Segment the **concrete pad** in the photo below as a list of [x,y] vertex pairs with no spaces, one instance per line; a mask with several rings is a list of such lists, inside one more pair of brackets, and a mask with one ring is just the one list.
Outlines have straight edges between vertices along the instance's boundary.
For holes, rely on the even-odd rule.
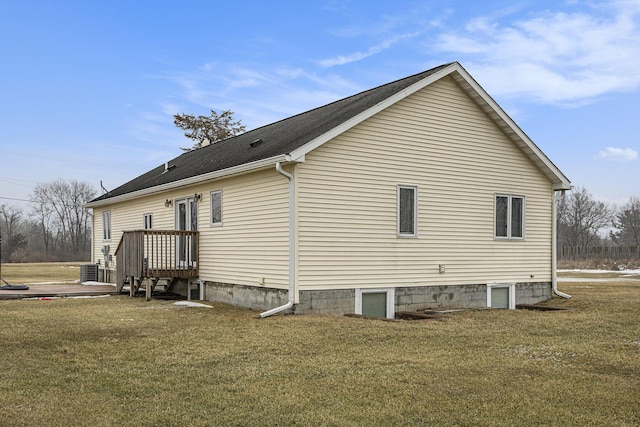
[[39,284],[28,284],[29,290],[0,290],[0,300],[5,299],[14,299],[36,297],[58,297],[81,296],[90,296],[110,294],[117,294],[115,285],[105,283],[99,284],[84,285],[75,283],[51,284]]

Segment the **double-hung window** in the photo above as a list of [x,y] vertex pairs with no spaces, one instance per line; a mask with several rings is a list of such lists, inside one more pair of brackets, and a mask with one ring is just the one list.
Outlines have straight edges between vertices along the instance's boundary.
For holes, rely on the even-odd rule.
[[497,194],[495,198],[495,239],[524,239],[525,213],[525,200],[524,196],[506,195]]
[[110,240],[111,238],[111,215],[110,211],[103,211],[102,215],[103,219],[103,240]]
[[398,188],[398,228],[397,232],[399,237],[417,237],[417,187],[400,185]]

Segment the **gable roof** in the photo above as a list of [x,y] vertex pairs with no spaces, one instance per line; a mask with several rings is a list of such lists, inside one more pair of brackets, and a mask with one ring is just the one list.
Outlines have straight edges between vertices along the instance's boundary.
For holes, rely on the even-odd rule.
[[278,162],[301,161],[307,153],[380,111],[447,75],[451,75],[456,82],[485,112],[503,131],[542,171],[558,190],[570,188],[570,182],[560,171],[462,67],[459,63],[453,62],[368,90],[308,111],[183,154],[147,172],[88,203],[85,207],[94,207],[213,179],[271,166]]

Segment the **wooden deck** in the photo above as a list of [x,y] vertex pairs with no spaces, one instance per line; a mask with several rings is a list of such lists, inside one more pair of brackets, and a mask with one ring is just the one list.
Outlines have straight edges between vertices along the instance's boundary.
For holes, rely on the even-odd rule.
[[133,296],[146,280],[146,295],[149,300],[153,289],[160,279],[164,279],[170,283],[177,279],[195,279],[199,277],[198,261],[199,251],[199,235],[198,231],[173,230],[136,230],[124,232],[116,250],[116,285],[119,293],[126,282],[130,283],[130,292]]

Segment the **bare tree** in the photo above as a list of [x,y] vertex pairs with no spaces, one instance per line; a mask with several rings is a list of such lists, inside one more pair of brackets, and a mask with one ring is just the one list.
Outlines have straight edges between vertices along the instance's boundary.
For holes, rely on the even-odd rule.
[[584,187],[579,187],[559,200],[558,209],[558,222],[559,244],[562,246],[578,246],[587,247],[598,241],[600,232],[608,226],[610,226],[613,216],[613,211],[603,202],[596,201],[590,193]]
[[230,109],[219,113],[212,109],[209,116],[197,116],[183,113],[174,115],[174,124],[179,128],[185,131],[184,134],[187,138],[197,141],[191,149],[183,148],[183,150],[188,151],[199,148],[210,143],[214,143],[227,138],[235,136],[245,131],[246,127],[242,125],[240,120],[234,120],[233,113]]
[[616,244],[625,245],[640,245],[640,198],[635,197],[631,197],[629,201],[618,210],[613,221],[613,225],[617,230],[610,233],[610,236]]
[[32,195],[34,206],[31,211],[31,215],[37,225],[41,239],[45,256],[49,256],[55,244],[53,231],[55,222],[53,208],[49,202],[49,199],[46,195],[46,193],[42,187],[37,186]]
[[36,210],[43,232],[43,236],[57,234],[60,238],[61,244],[65,245],[70,252],[69,256],[74,257],[82,256],[88,250],[90,243],[90,213],[84,209],[83,205],[95,197],[97,191],[89,184],[73,180],[69,182],[60,179],[49,183],[37,185],[32,195],[32,199],[36,204]]
[[19,230],[21,224],[22,214],[22,210],[2,204],[4,205],[0,205],[0,235],[2,239],[3,246],[2,251],[2,260],[8,261],[11,257],[11,254],[15,251],[22,248],[27,244],[24,235]]

